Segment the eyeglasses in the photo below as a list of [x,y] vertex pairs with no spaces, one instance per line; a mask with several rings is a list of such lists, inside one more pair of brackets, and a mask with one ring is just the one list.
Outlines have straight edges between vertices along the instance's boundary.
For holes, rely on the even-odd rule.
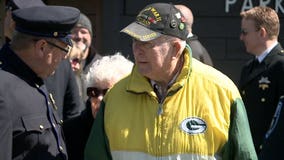
[[145,42],[137,40],[133,38],[132,41],[134,45],[146,48],[147,49],[149,49],[154,48],[154,47],[163,43],[171,42],[173,40],[168,38],[162,37],[157,40],[156,39],[154,40]]
[[260,30],[258,29],[252,31],[248,31],[244,29],[241,29],[241,30],[240,34],[244,36],[245,36],[249,33],[252,32],[256,32]]
[[93,97],[97,98],[101,95],[104,96],[108,90],[108,89],[109,88],[105,89],[102,90],[95,87],[88,87],[87,90],[87,96],[89,97]]
[[134,39],[132,41],[134,45],[142,47],[149,49],[155,47],[156,44],[151,42],[144,42]]
[[59,46],[52,42],[46,40],[46,41],[48,44],[61,50],[64,52],[66,53],[64,54],[68,54],[70,52],[71,48],[69,45],[65,48]]

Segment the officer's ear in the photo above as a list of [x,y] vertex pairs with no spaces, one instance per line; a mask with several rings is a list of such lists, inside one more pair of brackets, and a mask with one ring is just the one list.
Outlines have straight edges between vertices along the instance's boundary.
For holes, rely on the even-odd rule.
[[48,42],[47,44],[46,40],[42,39],[38,39],[34,40],[35,42],[35,48],[37,53],[45,53],[47,48]]

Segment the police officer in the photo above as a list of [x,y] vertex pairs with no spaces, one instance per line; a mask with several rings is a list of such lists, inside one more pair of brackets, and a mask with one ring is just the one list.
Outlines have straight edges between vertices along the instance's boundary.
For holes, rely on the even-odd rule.
[[[78,115],[84,107],[83,102],[79,96],[79,91],[74,72],[72,70],[71,65],[68,59],[64,59],[59,65],[56,70],[54,74],[45,79],[45,83],[52,99],[55,105],[54,107],[58,112],[60,120],[66,120],[70,118]],[[15,26],[15,23],[12,19],[11,15],[12,11],[19,9],[32,7],[35,6],[45,6],[42,0],[28,0],[30,1],[22,0],[8,0],[6,3],[6,13],[4,25],[4,34],[6,43],[9,43],[13,34]]]
[[0,134],[1,138],[0,143],[0,159],[15,159],[20,160],[24,159],[35,160],[44,160],[67,159],[65,143],[64,144],[60,123],[56,113],[52,107],[53,103],[50,98],[43,80],[54,73],[55,69],[62,60],[66,58],[72,44],[68,34],[78,20],[80,13],[78,9],[72,7],[58,6],[39,6],[15,10],[11,15],[16,24],[15,32],[9,45],[7,42],[0,51],[0,129]]

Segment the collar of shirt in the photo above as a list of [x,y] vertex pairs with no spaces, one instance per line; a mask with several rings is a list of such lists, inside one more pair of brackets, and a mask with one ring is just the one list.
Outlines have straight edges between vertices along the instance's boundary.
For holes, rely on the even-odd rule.
[[270,52],[278,43],[278,41],[275,41],[271,46],[264,51],[261,55],[255,57],[258,59],[259,63],[261,63],[264,59]]
[[150,80],[150,82],[153,88],[159,99],[164,99],[166,95],[167,91],[173,84],[176,80],[180,72],[181,71],[177,72],[170,82],[168,84],[166,88],[162,88],[156,81],[152,80]]

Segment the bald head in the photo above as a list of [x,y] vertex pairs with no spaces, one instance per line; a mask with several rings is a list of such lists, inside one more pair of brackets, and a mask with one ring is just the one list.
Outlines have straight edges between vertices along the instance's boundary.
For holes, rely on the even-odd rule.
[[186,21],[187,27],[187,28],[190,34],[192,31],[192,27],[194,19],[193,16],[192,12],[189,8],[184,5],[175,5],[176,8],[179,9],[184,16]]

